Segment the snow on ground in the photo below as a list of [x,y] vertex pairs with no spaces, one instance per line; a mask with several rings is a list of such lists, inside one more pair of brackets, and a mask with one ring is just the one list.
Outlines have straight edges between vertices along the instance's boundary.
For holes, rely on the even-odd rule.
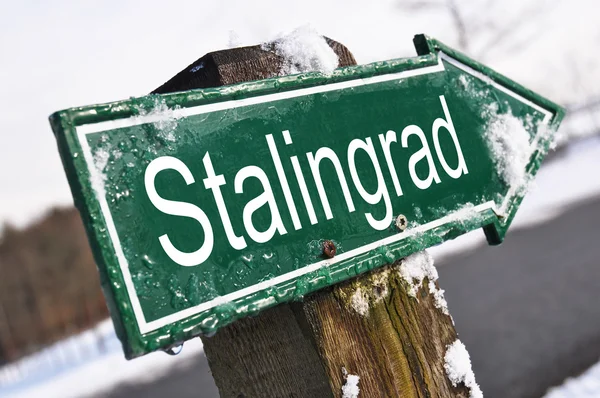
[[600,398],[600,361],[581,375],[577,377],[567,379],[562,386],[551,388],[543,398]]
[[56,398],[84,397],[108,391],[118,384],[150,382],[172,370],[189,366],[202,350],[201,339],[194,339],[186,342],[181,353],[174,357],[159,351],[131,361],[124,360],[122,349],[110,320],[106,320],[93,329],[55,344],[38,353],[0,369],[0,398],[29,398],[33,397]]

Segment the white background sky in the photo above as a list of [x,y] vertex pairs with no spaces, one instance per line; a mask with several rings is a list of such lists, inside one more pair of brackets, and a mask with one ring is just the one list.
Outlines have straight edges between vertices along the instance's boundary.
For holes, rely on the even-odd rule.
[[[458,45],[456,30],[448,10],[443,6],[417,10],[401,5],[402,1],[313,0],[293,1],[113,1],[5,1],[0,2],[0,221],[23,226],[53,205],[72,204],[70,193],[47,118],[52,112],[70,107],[111,101],[146,94],[207,52],[227,48],[233,35],[243,45],[256,44],[305,24],[347,45],[360,63],[415,55],[411,39],[415,33],[425,33],[454,46]],[[600,94],[600,56],[596,48],[600,38],[600,6],[596,0],[489,1],[485,0],[457,0],[466,22],[470,54],[527,86],[563,104]],[[488,53],[486,43],[497,43]]]

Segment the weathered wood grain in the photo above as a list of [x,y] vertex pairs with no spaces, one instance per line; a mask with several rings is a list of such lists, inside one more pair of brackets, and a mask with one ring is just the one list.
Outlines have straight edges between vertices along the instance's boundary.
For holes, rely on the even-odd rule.
[[[410,296],[396,266],[391,265],[335,286],[328,292],[319,292],[301,303],[302,312],[306,317],[334,392],[340,391],[344,382],[340,368],[345,367],[349,373],[360,375],[361,397],[468,397],[468,391],[463,388],[453,388],[445,375],[444,358],[446,346],[456,341],[456,333],[451,318],[436,307],[433,297],[428,291],[428,281],[418,292],[418,299]],[[352,307],[352,298],[358,290],[369,303],[368,313],[361,315]]]

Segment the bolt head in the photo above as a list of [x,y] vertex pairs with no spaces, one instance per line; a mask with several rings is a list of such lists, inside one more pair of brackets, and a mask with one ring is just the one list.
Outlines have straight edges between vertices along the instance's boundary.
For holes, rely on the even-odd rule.
[[323,255],[327,258],[333,258],[336,254],[336,247],[334,243],[330,240],[325,240],[323,243]]

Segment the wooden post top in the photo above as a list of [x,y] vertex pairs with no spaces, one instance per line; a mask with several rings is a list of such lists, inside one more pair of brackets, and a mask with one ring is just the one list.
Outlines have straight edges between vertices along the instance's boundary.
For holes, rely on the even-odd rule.
[[[208,53],[195,61],[152,92],[154,94],[161,94],[194,89],[216,87],[243,82],[263,79],[278,76],[284,61],[282,57],[271,51],[266,50],[270,45],[268,44],[264,46],[258,45],[222,50]],[[356,65],[356,60],[346,46],[330,38],[323,37],[339,58],[338,67]]]

